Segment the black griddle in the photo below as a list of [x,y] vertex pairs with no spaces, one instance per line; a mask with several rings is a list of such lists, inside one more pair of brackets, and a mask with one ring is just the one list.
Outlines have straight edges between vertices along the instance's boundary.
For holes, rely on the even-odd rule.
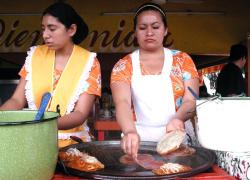
[[[156,160],[162,160],[166,162],[178,163],[181,164],[191,166],[192,170],[188,172],[165,175],[161,176],[153,174],[150,170],[147,170],[136,164],[132,165],[125,165],[119,162],[119,158],[124,155],[124,154],[120,147],[120,141],[95,141],[93,142],[79,143],[62,148],[60,151],[65,151],[70,148],[76,148],[82,152],[86,152],[93,156],[97,157],[105,166],[104,169],[93,172],[85,172],[70,168],[66,168],[67,172],[72,175],[85,178],[96,179],[174,179],[178,177],[189,177],[202,172],[209,170],[215,162],[215,154],[210,150],[199,147],[192,147],[197,151],[193,154],[188,156],[179,156],[163,157],[156,152],[156,143],[152,142],[142,142],[139,149],[139,153],[143,154],[147,153],[152,155]],[[97,147],[98,151],[95,151]]]

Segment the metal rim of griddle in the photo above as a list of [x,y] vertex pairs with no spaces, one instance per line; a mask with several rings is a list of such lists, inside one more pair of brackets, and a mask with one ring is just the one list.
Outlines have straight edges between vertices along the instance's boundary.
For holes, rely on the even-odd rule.
[[[204,148],[198,147],[194,147],[197,153],[189,157],[178,157],[169,160],[172,163],[173,159],[178,160],[178,158],[182,162],[177,162],[181,164],[189,165],[193,168],[191,171],[187,172],[174,174],[166,175],[161,176],[153,174],[150,170],[142,170],[138,172],[125,172],[127,173],[122,172],[112,171],[112,169],[101,170],[93,172],[86,172],[80,171],[75,169],[67,168],[68,173],[79,177],[95,179],[173,179],[179,177],[179,178],[192,176],[210,169],[213,165],[215,161],[215,155],[213,151]],[[65,151],[70,148],[76,148],[81,151],[85,151],[90,146],[94,144],[96,146],[100,146],[100,148],[107,148],[111,150],[113,148],[120,148],[120,141],[92,141],[94,142],[89,142],[76,144],[68,146],[64,148],[60,149],[60,151]],[[151,152],[152,155],[157,158],[161,157],[155,151],[156,143],[152,142],[141,142],[139,152]],[[205,162],[199,162],[202,164],[196,165],[192,165],[193,158],[196,162],[196,159],[201,159]],[[164,161],[168,162],[165,158]],[[185,163],[185,161],[188,162],[189,163]]]

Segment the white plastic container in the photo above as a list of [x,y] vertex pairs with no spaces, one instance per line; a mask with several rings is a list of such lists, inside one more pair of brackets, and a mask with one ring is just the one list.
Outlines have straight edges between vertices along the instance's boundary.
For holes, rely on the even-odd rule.
[[[250,140],[249,142],[250,134],[250,97],[229,97],[227,98],[222,98],[207,102],[202,104],[196,108],[197,114],[196,127],[196,131],[200,144],[204,147],[209,149],[222,151],[241,152],[245,152],[250,151]],[[197,100],[197,105],[207,100],[205,98],[201,100]]]

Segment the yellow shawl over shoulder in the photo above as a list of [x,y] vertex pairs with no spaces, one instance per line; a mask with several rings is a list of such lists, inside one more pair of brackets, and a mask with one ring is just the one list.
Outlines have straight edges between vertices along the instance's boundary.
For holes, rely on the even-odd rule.
[[[86,82],[90,71],[94,60],[93,60],[96,55],[80,47],[75,45],[72,53],[67,64],[64,69],[58,82],[55,89],[53,89],[54,80],[53,73],[54,75],[55,51],[50,49],[45,45],[40,45],[42,46],[37,46],[31,50],[30,54],[33,53],[30,60],[26,60],[26,69],[28,73],[27,76],[26,93],[27,101],[28,99],[29,108],[34,109],[38,109],[41,101],[42,95],[46,92],[51,92],[52,98],[48,110],[52,111],[56,111],[57,104],[60,106],[60,115],[62,116],[71,112],[74,108],[75,104],[79,97],[80,93],[78,91],[80,86],[80,89],[86,89],[88,85]],[[73,132],[79,132],[83,130],[83,126],[79,126],[79,127],[64,131],[60,131],[60,133],[64,132],[68,133]],[[85,82],[79,82],[83,80],[84,78]]]
[[56,107],[59,103],[60,107],[60,115],[66,115],[67,107],[70,102],[72,97],[79,82],[81,76],[85,67],[90,54],[90,52],[78,46],[74,46],[72,54],[64,70],[63,71],[59,81],[53,93],[53,77],[55,57],[55,50],[50,50],[47,46],[43,45],[44,46],[38,46],[34,52],[32,59],[32,89],[34,100],[36,107],[39,107],[42,95],[46,92],[52,92],[52,98],[49,110],[56,111]]

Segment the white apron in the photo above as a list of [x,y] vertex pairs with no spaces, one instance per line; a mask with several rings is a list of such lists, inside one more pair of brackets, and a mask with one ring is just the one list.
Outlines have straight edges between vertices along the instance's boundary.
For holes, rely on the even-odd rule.
[[131,83],[132,99],[136,117],[136,127],[142,141],[152,141],[157,142],[166,132],[166,125],[176,112],[175,109],[174,98],[171,79],[170,75],[173,59],[172,52],[168,49],[164,48],[164,63],[161,75],[142,75],[141,72],[139,56],[139,50],[134,51],[131,55],[132,60],[133,72]]

